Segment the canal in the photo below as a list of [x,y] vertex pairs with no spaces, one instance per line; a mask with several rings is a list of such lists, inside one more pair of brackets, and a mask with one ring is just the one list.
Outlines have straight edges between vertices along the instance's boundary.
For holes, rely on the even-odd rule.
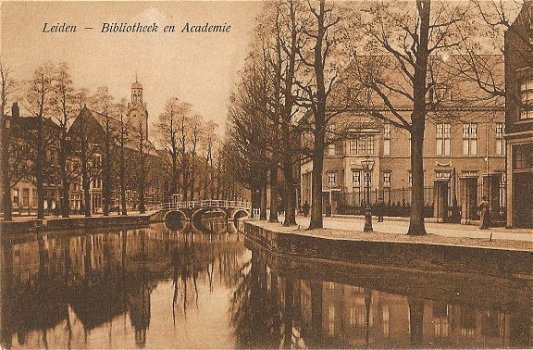
[[274,255],[248,240],[230,223],[214,219],[202,223],[200,231],[187,227],[169,228],[162,224],[154,224],[147,228],[85,232],[45,233],[19,236],[2,241],[1,302],[1,343],[4,348],[411,348],[496,348],[533,346],[531,283],[511,276],[446,275],[441,273],[392,269],[381,266],[341,266],[329,261]]

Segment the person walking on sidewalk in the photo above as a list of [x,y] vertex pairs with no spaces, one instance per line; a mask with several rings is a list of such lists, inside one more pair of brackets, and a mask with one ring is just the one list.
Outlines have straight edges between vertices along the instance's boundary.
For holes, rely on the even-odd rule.
[[485,196],[482,196],[482,198],[479,206],[480,214],[480,229],[488,229],[490,224],[490,219],[489,202],[487,201]]

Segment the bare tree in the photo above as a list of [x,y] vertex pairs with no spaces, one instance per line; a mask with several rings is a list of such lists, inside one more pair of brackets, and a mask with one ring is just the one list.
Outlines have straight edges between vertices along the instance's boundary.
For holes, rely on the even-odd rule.
[[120,129],[118,134],[119,152],[119,181],[120,191],[121,213],[123,215],[127,215],[126,190],[126,157],[125,152],[126,144],[128,141],[128,136],[129,136],[127,124],[125,118],[127,111],[127,100],[123,97],[115,106],[115,110],[118,115],[119,120],[120,124]]
[[196,187],[195,188],[196,183],[195,181],[197,176],[196,172],[197,168],[198,157],[197,152],[202,135],[202,121],[199,115],[195,114],[191,119],[189,124],[190,134],[190,150],[189,154],[190,168],[190,199],[193,200],[195,199]]
[[[1,179],[2,189],[2,210],[4,214],[4,221],[12,221],[12,204],[11,193],[12,183],[17,181],[13,181],[15,176],[20,175],[21,177],[25,173],[22,168],[15,165],[15,162],[19,163],[22,159],[16,160],[12,153],[14,148],[12,138],[10,120],[6,113],[6,109],[10,95],[14,88],[15,82],[11,77],[11,71],[4,64],[0,62],[0,115],[1,133],[0,135],[2,148],[1,153],[2,175]],[[16,117],[12,114],[12,118]]]
[[92,124],[90,119],[91,113],[83,102],[87,100],[86,90],[82,90],[78,92],[77,100],[83,105],[78,116],[72,125],[69,131],[73,140],[73,155],[80,160],[79,170],[82,181],[83,197],[83,209],[85,217],[91,217],[91,197],[90,188],[91,180],[97,176],[101,167],[100,156],[99,137],[102,135],[96,135],[97,128]]
[[181,107],[177,114],[177,126],[178,144],[180,156],[180,167],[182,175],[181,188],[183,196],[183,200],[187,202],[190,183],[190,163],[189,158],[190,130],[189,125],[191,108],[190,104],[184,103]]
[[113,165],[112,149],[115,143],[116,130],[113,130],[111,118],[112,118],[113,98],[110,94],[107,87],[99,87],[91,98],[91,104],[96,111],[104,116],[103,153],[102,169],[103,209],[104,217],[109,215],[112,198],[112,189],[113,183],[112,179]]
[[204,188],[204,199],[214,199],[214,154],[215,144],[217,143],[218,139],[216,134],[216,130],[218,126],[215,122],[209,121],[204,125],[204,136],[202,141],[205,154],[205,159]]
[[[457,34],[468,13],[468,7],[460,3],[439,2],[435,11],[431,10],[432,0],[418,0],[413,4],[406,2],[401,6],[397,4],[373,3],[366,10],[369,20],[362,26],[367,42],[365,49],[370,54],[366,56],[354,55],[358,61],[358,72],[361,84],[372,92],[372,98],[362,103],[372,116],[388,122],[394,126],[409,131],[411,138],[412,203],[408,235],[426,235],[424,222],[423,151],[425,126],[428,112],[436,107],[430,100],[430,92],[436,83],[433,79],[439,62],[437,54],[457,47],[462,40]],[[410,117],[404,114],[401,107],[411,108]],[[375,103],[373,97],[377,97],[381,103]],[[399,73],[386,75],[384,71]]]
[[45,63],[36,69],[32,79],[29,83],[29,87],[25,97],[28,104],[27,108],[36,118],[35,152],[34,169],[34,173],[38,196],[37,215],[37,219],[44,219],[44,204],[45,194],[44,183],[46,176],[47,161],[46,157],[47,141],[45,133],[45,119],[50,111],[50,98],[52,87],[53,76],[55,68],[52,63]]
[[341,31],[335,32],[341,19],[332,5],[320,0],[316,8],[314,4],[308,2],[309,11],[312,19],[303,30],[308,39],[309,54],[302,49],[298,51],[300,59],[308,69],[303,74],[303,79],[298,84],[306,94],[301,98],[301,102],[309,107],[313,115],[312,122],[303,125],[310,126],[313,138],[312,158],[313,162],[312,177],[312,198],[311,215],[309,229],[323,228],[322,192],[323,188],[323,168],[327,126],[331,120],[343,110],[340,108],[327,110],[330,94],[339,74],[338,59],[339,50],[337,48],[341,40]]
[[179,126],[178,121],[178,115],[184,113],[187,106],[186,104],[179,104],[177,98],[167,100],[164,112],[160,114],[159,119],[158,128],[160,132],[160,142],[162,146],[169,155],[171,160],[170,187],[170,192],[174,194],[178,193],[178,184],[179,178],[178,169],[179,155],[178,130]]
[[63,62],[56,67],[53,82],[53,97],[52,101],[53,105],[53,117],[59,127],[59,167],[62,190],[61,201],[61,211],[62,217],[69,217],[70,212],[69,197],[69,191],[74,169],[67,167],[67,161],[70,156],[70,142],[68,134],[68,129],[74,117],[80,112],[75,101],[75,91],[67,63]]

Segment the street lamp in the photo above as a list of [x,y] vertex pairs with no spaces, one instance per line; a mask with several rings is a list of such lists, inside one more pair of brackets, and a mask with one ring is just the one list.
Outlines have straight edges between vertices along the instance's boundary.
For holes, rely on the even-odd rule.
[[371,175],[374,163],[370,158],[368,154],[365,159],[361,161],[361,163],[365,176],[366,195],[365,204],[365,217],[364,232],[373,232],[372,221],[371,209],[370,204],[370,183]]

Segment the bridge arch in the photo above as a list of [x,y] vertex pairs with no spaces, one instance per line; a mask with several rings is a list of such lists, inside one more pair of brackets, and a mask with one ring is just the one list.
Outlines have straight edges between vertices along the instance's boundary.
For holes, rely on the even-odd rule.
[[218,207],[204,207],[192,212],[191,217],[191,222],[199,222],[198,220],[200,219],[202,215],[209,211],[218,212],[222,213],[226,221],[228,218],[228,213],[226,209]]
[[184,228],[187,221],[188,221],[188,217],[186,213],[184,211],[177,209],[173,209],[175,210],[170,210],[164,214],[163,221],[167,226],[167,228],[171,229],[176,230]]
[[249,218],[250,214],[249,210],[245,209],[238,209],[234,211],[232,217],[232,221],[238,220],[240,218],[248,216]]

